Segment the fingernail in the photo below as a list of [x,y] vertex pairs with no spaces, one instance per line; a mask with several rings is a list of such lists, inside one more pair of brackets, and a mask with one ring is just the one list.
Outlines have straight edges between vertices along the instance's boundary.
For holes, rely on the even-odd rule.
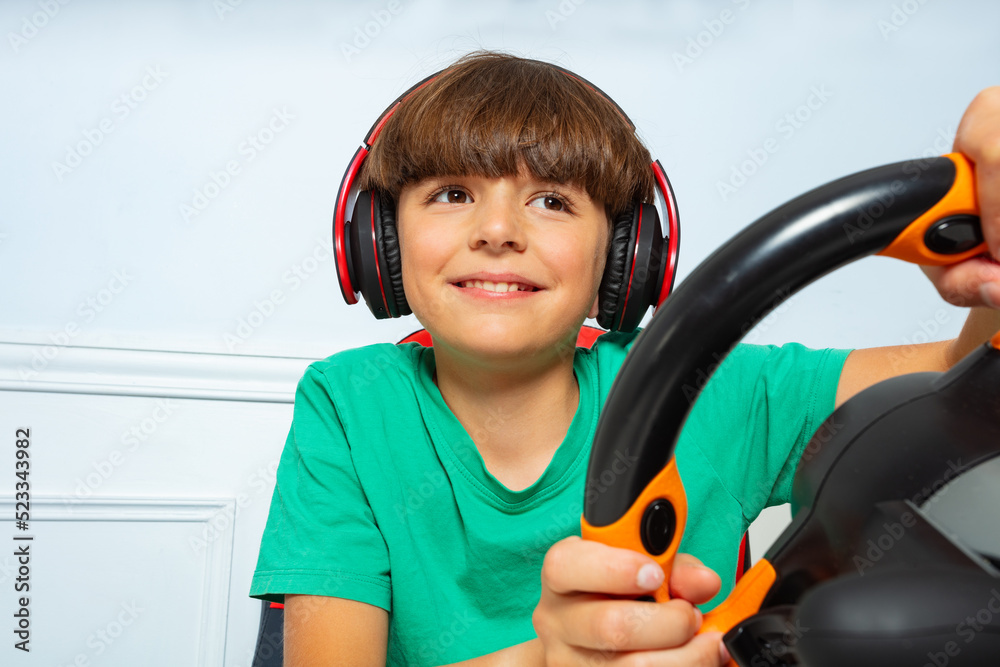
[[640,568],[638,572],[637,581],[638,586],[644,589],[654,589],[659,587],[663,581],[663,574],[662,570],[659,566],[652,564],[646,564]]
[[695,630],[697,631],[701,628],[703,621],[703,616],[701,611],[695,606],[694,610],[696,618],[696,626]]
[[1000,309],[1000,284],[996,283],[984,283],[980,285],[980,295],[983,301],[990,307],[994,309]]
[[727,663],[732,660],[732,659],[723,641],[720,640],[719,645],[719,652],[722,663]]

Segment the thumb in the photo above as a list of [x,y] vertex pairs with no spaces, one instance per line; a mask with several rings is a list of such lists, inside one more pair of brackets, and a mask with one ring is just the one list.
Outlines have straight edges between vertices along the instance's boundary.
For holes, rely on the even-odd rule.
[[687,648],[689,648],[702,659],[698,664],[724,666],[731,663],[732,659],[722,640],[723,634],[719,632],[705,632],[707,633],[697,635],[688,643]]
[[689,554],[681,553],[675,557],[670,577],[670,588],[671,596],[680,598],[696,604],[704,603],[713,598],[721,588],[721,579],[717,573],[702,564],[699,559]]

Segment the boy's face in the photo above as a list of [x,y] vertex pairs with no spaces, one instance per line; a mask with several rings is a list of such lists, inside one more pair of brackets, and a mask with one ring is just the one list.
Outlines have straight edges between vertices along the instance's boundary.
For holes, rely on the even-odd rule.
[[606,259],[609,226],[602,202],[593,201],[582,188],[538,181],[529,174],[493,179],[474,176],[429,178],[402,188],[396,209],[404,289],[411,309],[439,346],[445,346],[477,358],[506,358],[527,361],[526,353],[562,354],[573,346],[585,316],[596,316],[596,297]]

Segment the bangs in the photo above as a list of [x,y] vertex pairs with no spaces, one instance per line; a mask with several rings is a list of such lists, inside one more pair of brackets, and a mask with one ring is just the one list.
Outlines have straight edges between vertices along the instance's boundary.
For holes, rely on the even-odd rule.
[[517,175],[526,171],[537,179],[582,187],[594,201],[602,202],[612,220],[632,201],[652,202],[654,189],[650,154],[612,103],[582,82],[545,63],[492,52],[476,52],[464,58],[401,103],[375,141],[358,177],[362,189],[383,190],[397,200],[403,186],[429,177],[470,175],[491,178]]

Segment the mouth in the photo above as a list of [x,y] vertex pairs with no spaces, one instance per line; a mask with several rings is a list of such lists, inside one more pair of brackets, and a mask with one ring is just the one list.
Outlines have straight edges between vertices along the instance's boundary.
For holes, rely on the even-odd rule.
[[453,284],[460,288],[474,288],[497,293],[520,292],[534,292],[539,291],[539,288],[527,284],[515,282],[496,282],[484,280],[464,280]]

